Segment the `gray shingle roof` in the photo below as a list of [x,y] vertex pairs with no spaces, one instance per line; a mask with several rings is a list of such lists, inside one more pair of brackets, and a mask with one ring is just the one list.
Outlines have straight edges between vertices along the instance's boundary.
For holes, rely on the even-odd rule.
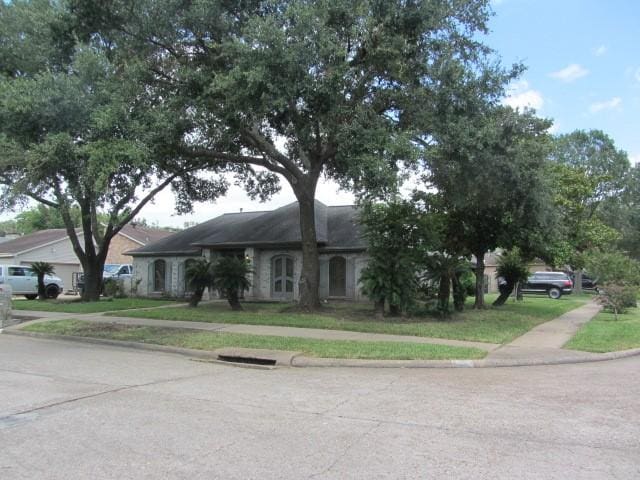
[[144,227],[140,225],[132,224],[127,224],[118,232],[129,237],[142,245],[157,241],[170,235],[175,232],[167,230],[156,228]]
[[[134,256],[155,255],[200,255],[202,247],[215,248],[284,246],[299,247],[301,242],[299,219],[299,207],[296,202],[272,211],[225,214],[191,228],[127,253]],[[357,210],[352,206],[328,207],[320,202],[315,201],[317,242],[321,248],[334,250],[343,249],[364,249],[365,245],[357,220]]]
[[17,254],[23,252],[54,242],[67,238],[67,234],[66,229],[48,229],[39,231],[29,234],[4,242],[0,244],[0,254]]

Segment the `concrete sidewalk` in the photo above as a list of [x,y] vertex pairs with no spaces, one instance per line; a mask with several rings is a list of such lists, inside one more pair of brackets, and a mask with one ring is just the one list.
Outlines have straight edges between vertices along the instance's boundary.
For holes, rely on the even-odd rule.
[[592,301],[585,305],[566,313],[555,319],[539,325],[510,343],[502,346],[490,352],[486,360],[524,360],[529,359],[537,361],[542,359],[567,358],[575,358],[589,356],[597,357],[597,354],[568,350],[562,348],[577,332],[581,326],[588,322],[599,313],[602,307]]
[[[176,328],[256,335],[265,335],[330,340],[373,341],[436,344],[480,349],[489,352],[499,348],[500,344],[471,341],[454,340],[431,337],[420,337],[408,335],[401,335],[370,333],[336,330],[329,330],[309,328],[237,324],[183,321],[162,320],[121,316],[105,316],[101,314],[51,314],[43,318],[29,322],[33,323],[70,318],[99,323],[116,323],[126,325],[147,326],[167,328]],[[39,312],[24,311],[25,316],[35,316]]]
[[[562,349],[563,345],[586,323],[600,311],[600,306],[592,302],[548,322],[542,324],[506,345],[425,337],[304,328],[200,322],[160,320],[128,317],[107,317],[102,314],[42,314],[42,312],[22,311],[22,315],[44,317],[6,329],[7,333],[26,334],[20,331],[20,327],[31,323],[72,318],[99,323],[114,323],[126,325],[138,325],[169,328],[179,328],[208,331],[335,340],[371,341],[424,343],[476,348],[489,352],[483,360],[373,360],[309,358],[301,356],[293,356],[290,365],[295,366],[333,367],[426,368],[469,368],[550,365],[604,361],[632,356],[640,354],[640,349],[600,354]],[[72,340],[116,345],[177,353],[197,357],[210,356],[216,353],[170,347],[107,340],[76,338]],[[58,338],[69,341],[71,337]],[[40,336],[40,334],[27,334],[33,336]]]

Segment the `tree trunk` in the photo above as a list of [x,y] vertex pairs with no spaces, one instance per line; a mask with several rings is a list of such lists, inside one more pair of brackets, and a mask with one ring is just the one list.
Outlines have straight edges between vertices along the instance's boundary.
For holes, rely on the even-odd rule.
[[501,306],[505,304],[507,300],[514,290],[515,284],[511,282],[507,282],[505,286],[500,288],[500,294],[498,298],[493,302],[492,306],[496,307],[497,306]]
[[442,275],[439,282],[438,301],[438,307],[439,311],[443,314],[447,314],[449,309],[450,287],[450,280],[448,275]]
[[90,302],[99,301],[102,290],[104,263],[105,259],[105,255],[101,254],[96,255],[86,255],[86,260],[83,264],[84,287],[81,293],[81,300],[84,302]]
[[521,301],[525,300],[524,299],[524,298],[522,290],[522,282],[518,282],[516,288],[516,300]]
[[374,305],[375,313],[376,318],[381,319],[383,319],[384,315],[384,310],[385,300],[384,299],[375,301]]
[[485,308],[484,297],[484,275],[485,265],[484,261],[485,251],[479,252],[474,252],[476,259],[476,264],[475,273],[476,277],[475,290],[475,301],[473,307],[475,309],[481,309]]
[[464,288],[460,280],[462,274],[458,274],[452,279],[453,287],[453,291],[454,309],[458,312],[462,312],[464,309],[464,305],[466,298],[466,293]]
[[321,306],[319,294],[319,263],[317,239],[315,224],[315,182],[312,191],[303,187],[298,187],[303,191],[295,193],[299,203],[302,249],[302,268],[299,283],[299,306],[306,310],[318,310]]
[[190,298],[189,303],[189,307],[196,308],[202,299],[204,291],[204,287],[196,287]]
[[400,316],[401,312],[400,306],[399,305],[391,304],[389,306],[389,312],[390,316]]
[[581,294],[582,292],[582,280],[583,274],[581,269],[576,269],[574,272],[574,284],[573,286],[575,295],[576,294]]
[[238,289],[228,289],[227,292],[227,298],[230,306],[232,310],[237,311],[239,311],[244,310],[243,309],[239,301]]
[[42,274],[38,273],[37,277],[38,287],[38,299],[41,300],[46,300],[46,296],[44,280],[44,274]]

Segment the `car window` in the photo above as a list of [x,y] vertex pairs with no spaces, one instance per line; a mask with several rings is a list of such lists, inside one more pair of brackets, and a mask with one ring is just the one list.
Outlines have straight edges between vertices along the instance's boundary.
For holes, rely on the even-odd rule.
[[9,276],[25,276],[25,273],[23,268],[21,267],[10,267],[9,266],[8,271]]
[[36,276],[38,275],[32,270],[34,269],[28,268],[24,268],[24,272],[25,276],[37,277]]
[[128,268],[128,266],[122,266],[118,272],[118,274],[127,274],[129,273]]

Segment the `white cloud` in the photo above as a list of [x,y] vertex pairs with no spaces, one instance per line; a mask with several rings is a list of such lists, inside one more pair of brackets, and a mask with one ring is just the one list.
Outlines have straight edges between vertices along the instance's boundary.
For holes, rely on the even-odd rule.
[[589,108],[592,113],[595,113],[603,110],[614,109],[619,107],[622,103],[622,99],[619,97],[613,97],[612,99],[600,102],[596,102],[591,104]]
[[634,78],[639,84],[640,82],[640,67],[639,67],[635,70],[634,74]]
[[607,47],[605,45],[601,45],[596,48],[593,49],[593,54],[597,57],[603,56],[607,51]]
[[637,154],[631,154],[629,157],[630,163],[633,165],[640,165],[640,153],[635,153]]
[[566,67],[558,71],[550,73],[549,76],[557,79],[566,83],[569,83],[587,75],[589,72],[587,69],[578,64],[571,64]]
[[510,85],[506,92],[507,94],[506,98],[502,102],[502,103],[516,109],[532,108],[538,110],[542,108],[544,104],[544,100],[542,94],[538,91],[531,88],[526,80],[521,80]]

